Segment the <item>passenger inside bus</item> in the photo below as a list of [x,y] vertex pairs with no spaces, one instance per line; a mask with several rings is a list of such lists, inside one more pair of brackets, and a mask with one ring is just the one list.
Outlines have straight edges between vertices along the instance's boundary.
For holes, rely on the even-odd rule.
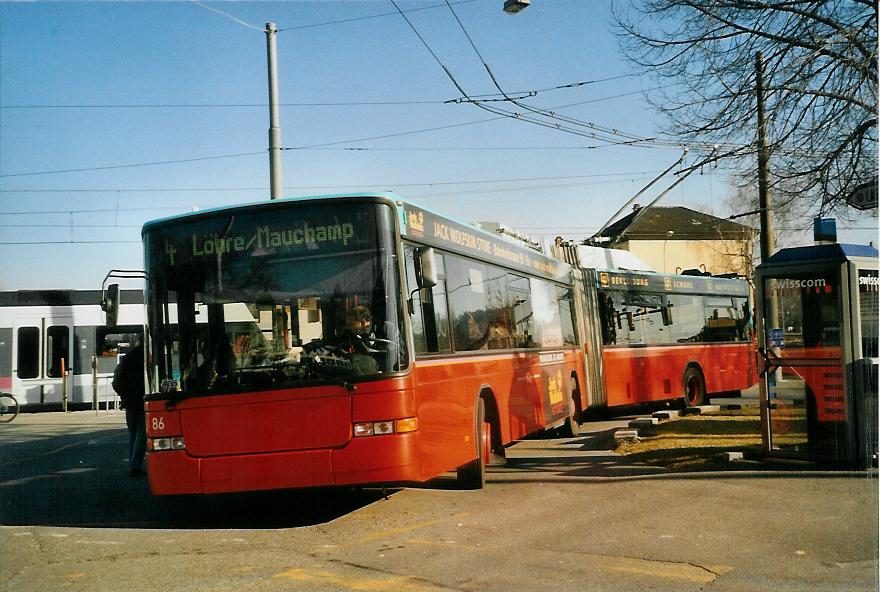
[[[344,315],[344,325],[335,327],[335,331],[325,331],[330,336],[313,342],[304,346],[304,353],[308,355],[323,355],[326,362],[328,357],[339,365],[350,366],[355,373],[361,375],[374,374],[379,372],[396,370],[400,367],[393,362],[398,360],[400,335],[395,324],[383,321],[375,322],[369,307],[364,304],[356,304],[348,308]],[[392,367],[382,367],[383,359],[392,361]],[[353,299],[360,302],[364,299]]]

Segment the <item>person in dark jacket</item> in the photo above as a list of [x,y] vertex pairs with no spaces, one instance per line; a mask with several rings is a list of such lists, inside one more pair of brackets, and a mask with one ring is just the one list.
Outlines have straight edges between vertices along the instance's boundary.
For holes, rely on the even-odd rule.
[[129,433],[129,457],[128,470],[130,476],[138,476],[142,474],[142,467],[146,450],[145,415],[143,398],[145,393],[144,382],[144,345],[140,343],[125,355],[114,373],[113,388],[120,396],[126,415],[126,421]]

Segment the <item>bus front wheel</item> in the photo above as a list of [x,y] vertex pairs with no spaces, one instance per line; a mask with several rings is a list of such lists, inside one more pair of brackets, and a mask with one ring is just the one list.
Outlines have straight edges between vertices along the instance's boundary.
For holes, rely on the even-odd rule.
[[486,467],[489,457],[491,438],[491,425],[486,422],[485,403],[481,397],[477,402],[475,413],[474,430],[477,458],[458,468],[457,475],[459,486],[464,489],[481,489],[485,486],[486,472]]
[[700,370],[693,366],[689,366],[685,371],[683,377],[684,401],[685,407],[694,407],[702,405],[706,402],[706,388],[705,381]]

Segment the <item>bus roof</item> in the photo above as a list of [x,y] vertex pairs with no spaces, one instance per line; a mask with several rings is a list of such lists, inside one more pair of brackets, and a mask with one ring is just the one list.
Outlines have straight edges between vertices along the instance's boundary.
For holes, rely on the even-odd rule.
[[394,192],[359,192],[361,193],[329,194],[290,197],[271,200],[265,200],[226,205],[184,213],[148,221],[143,226],[142,233],[153,227],[199,217],[208,214],[222,213],[226,211],[256,207],[264,208],[271,207],[278,207],[284,204],[307,201],[330,199],[380,198],[395,202],[402,199]]

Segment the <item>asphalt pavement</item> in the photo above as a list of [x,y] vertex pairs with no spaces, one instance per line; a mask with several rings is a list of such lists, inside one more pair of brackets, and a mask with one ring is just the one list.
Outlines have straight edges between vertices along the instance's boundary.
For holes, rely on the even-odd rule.
[[150,495],[146,481],[125,475],[126,433],[123,412],[26,413],[0,429],[0,590],[23,592],[63,589],[88,591],[145,590],[215,591],[220,590],[422,591],[599,590],[726,591],[877,590],[878,494],[876,471],[746,470],[682,474],[659,467],[636,464],[610,450],[613,431],[628,424],[630,417],[586,423],[576,438],[527,438],[510,449],[507,463],[490,466],[487,487],[478,492],[458,491],[451,473],[416,488],[386,490],[378,488],[251,493],[197,498],[158,498]]

